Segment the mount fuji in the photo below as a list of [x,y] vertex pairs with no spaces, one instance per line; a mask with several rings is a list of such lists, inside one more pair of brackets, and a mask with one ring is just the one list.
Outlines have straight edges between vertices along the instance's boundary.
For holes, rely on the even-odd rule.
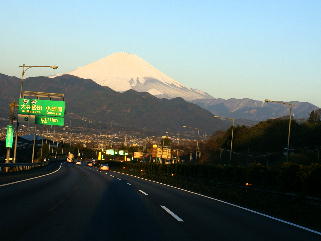
[[97,61],[76,69],[66,74],[86,79],[90,79],[102,86],[106,86],[118,92],[123,92],[132,89],[139,92],[147,92],[159,98],[169,98],[181,97],[184,99],[189,101],[199,99],[207,99],[214,98],[205,92],[187,87],[163,73],[141,58],[133,54],[122,52],[115,53]]

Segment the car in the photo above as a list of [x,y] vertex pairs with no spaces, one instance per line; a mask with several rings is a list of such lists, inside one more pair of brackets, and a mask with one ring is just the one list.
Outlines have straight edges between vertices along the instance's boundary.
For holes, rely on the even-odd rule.
[[76,161],[75,165],[76,164],[77,165],[81,165],[81,161]]
[[97,160],[94,159],[91,161],[94,167],[99,167],[99,162],[98,164]]
[[67,161],[68,163],[72,163],[73,162],[72,158],[67,157]]
[[102,164],[99,166],[99,170],[102,171],[109,171],[110,169],[108,165],[109,164]]
[[92,167],[93,167],[93,163],[92,162],[88,162],[87,165],[87,166]]

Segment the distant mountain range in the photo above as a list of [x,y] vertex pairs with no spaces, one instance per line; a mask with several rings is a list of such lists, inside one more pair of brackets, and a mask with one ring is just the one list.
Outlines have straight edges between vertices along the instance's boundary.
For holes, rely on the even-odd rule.
[[[205,132],[209,134],[215,131],[227,128],[231,123],[213,118],[211,113],[192,103],[186,102],[183,98],[164,99],[157,98],[150,94],[145,92],[143,93],[132,90],[128,90],[122,93],[113,90],[107,87],[101,86],[89,79],[84,79],[69,75],[65,75],[54,78],[42,77],[35,77],[26,79],[24,85],[24,90],[64,93],[67,106],[66,121],[68,125],[70,119],[74,125],[80,125],[85,121],[88,128],[93,127],[117,131],[136,131],[148,133],[164,133],[167,131],[171,133],[186,132],[182,127],[184,125],[194,128],[199,128],[204,135]],[[18,78],[0,74],[0,118],[6,118],[8,114],[8,103],[18,97],[19,89],[19,80]]]
[[[283,116],[288,115],[287,107],[279,104],[266,104],[262,105],[262,102],[250,99],[217,99],[202,91],[186,87],[181,83],[169,77],[138,56],[131,54],[122,52],[120,53],[115,53],[97,61],[76,69],[66,74],[82,78],[91,79],[102,86],[107,86],[116,91],[123,92],[131,89],[140,92],[147,92],[159,98],[167,98],[169,99],[179,97],[196,104],[216,115],[228,117],[233,117],[239,119],[243,119],[238,123],[245,124],[252,124],[258,121],[265,120],[271,118],[277,118]],[[295,118],[308,118],[309,113],[318,107],[306,102],[295,102],[294,111]]]
[[[194,100],[193,103],[197,104],[203,108],[208,110],[215,115],[230,117],[240,119],[244,119],[254,121],[260,121],[268,119],[277,118],[289,115],[289,111],[288,107],[281,104],[273,103],[264,103],[261,101],[244,98],[245,99],[234,99],[234,98],[226,100],[224,99],[215,99],[204,99]],[[294,119],[307,119],[312,111],[318,109],[318,107],[312,104],[307,102],[303,102],[293,101],[294,106],[293,109]]]

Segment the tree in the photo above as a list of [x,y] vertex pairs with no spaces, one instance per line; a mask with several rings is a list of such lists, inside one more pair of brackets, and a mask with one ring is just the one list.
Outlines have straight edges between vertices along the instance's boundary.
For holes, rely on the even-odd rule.
[[317,109],[317,110],[312,111],[310,114],[308,121],[311,122],[320,122],[321,120],[321,109]]

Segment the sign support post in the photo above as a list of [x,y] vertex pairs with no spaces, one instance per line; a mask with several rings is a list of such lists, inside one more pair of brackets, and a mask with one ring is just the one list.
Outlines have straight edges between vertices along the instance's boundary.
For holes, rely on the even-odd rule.
[[31,163],[34,163],[35,150],[36,138],[36,125],[34,125],[34,134],[33,145],[32,154],[32,158]]

